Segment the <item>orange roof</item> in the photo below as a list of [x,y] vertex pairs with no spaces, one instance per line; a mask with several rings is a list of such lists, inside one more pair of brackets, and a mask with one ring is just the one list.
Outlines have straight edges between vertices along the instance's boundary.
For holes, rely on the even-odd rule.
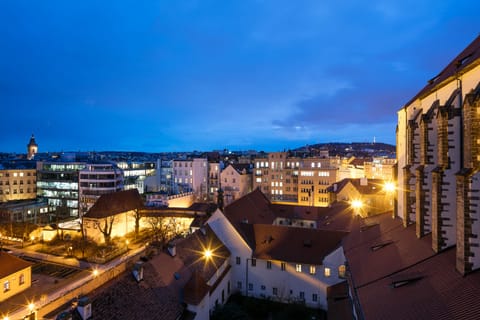
[[132,189],[130,190],[121,191],[108,194],[102,195],[95,203],[85,215],[84,217],[91,218],[104,218],[112,216],[117,214],[126,212],[131,210],[143,208],[144,204],[142,199],[137,189]]
[[3,252],[0,251],[0,279],[8,276],[14,273],[29,267],[32,266],[32,263],[28,262],[10,254]]

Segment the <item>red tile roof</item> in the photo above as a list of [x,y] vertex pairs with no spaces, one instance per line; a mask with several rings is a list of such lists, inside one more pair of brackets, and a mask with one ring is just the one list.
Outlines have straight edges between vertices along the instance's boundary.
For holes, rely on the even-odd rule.
[[0,251],[0,279],[1,279],[10,275],[14,273],[22,270],[31,266],[32,266],[32,263],[28,262],[10,254]]
[[184,299],[185,303],[194,305],[198,305],[202,301],[206,294],[210,291],[210,287],[205,279],[202,275],[199,270],[194,270],[194,271],[191,277],[184,287]]
[[270,207],[270,202],[258,188],[250,193],[226,206],[224,210],[224,214],[235,227],[244,222],[255,224],[257,223],[264,224],[272,224],[276,218]]
[[281,226],[255,224],[253,227],[255,245],[253,255],[256,258],[266,260],[277,260],[298,263],[322,265],[324,257],[329,254],[339,247],[343,238],[347,235],[345,232]]
[[103,218],[115,215],[121,213],[126,212],[131,210],[143,208],[144,204],[142,198],[139,193],[137,189],[133,189],[129,190],[121,191],[108,194],[102,195],[95,203],[85,215],[85,217],[90,218]]
[[353,286],[352,292],[356,292],[363,316],[368,319],[478,319],[480,314],[480,272],[475,272],[463,277],[455,268],[456,259],[455,248],[451,248],[436,254],[431,248],[431,235],[419,239],[416,237],[414,224],[404,228],[400,219],[390,217],[387,213],[366,219],[357,219],[351,233],[344,239],[344,249],[348,264]]

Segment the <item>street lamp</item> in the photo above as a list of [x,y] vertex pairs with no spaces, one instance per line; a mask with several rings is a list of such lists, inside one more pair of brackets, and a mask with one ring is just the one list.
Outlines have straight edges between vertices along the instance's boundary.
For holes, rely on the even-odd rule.
[[207,261],[208,260],[212,257],[212,251],[209,249],[205,249],[204,252],[204,257]]
[[127,238],[125,242],[127,251],[128,251],[129,240]]
[[363,207],[363,203],[362,200],[358,199],[353,199],[350,204],[353,210],[357,216],[361,216],[361,211]]
[[384,190],[388,193],[392,193],[394,192],[396,188],[394,182],[390,181],[386,182],[385,182],[384,186]]

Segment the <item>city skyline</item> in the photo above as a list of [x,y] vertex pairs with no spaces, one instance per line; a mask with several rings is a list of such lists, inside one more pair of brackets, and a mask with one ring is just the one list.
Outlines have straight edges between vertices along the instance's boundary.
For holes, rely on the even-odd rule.
[[3,122],[0,128],[0,151],[24,153],[30,134],[35,134],[40,152],[57,151],[98,151],[107,150],[152,152],[227,149],[249,149],[275,151],[323,142],[364,142],[375,141],[395,144],[396,112],[449,61],[478,35],[477,13],[480,5],[466,1],[388,3],[376,0],[364,6],[351,1],[338,3],[307,1],[301,3],[246,1],[236,3],[187,1],[178,3],[144,2],[88,2],[77,3],[0,3],[0,46],[7,49],[0,51],[0,100]]

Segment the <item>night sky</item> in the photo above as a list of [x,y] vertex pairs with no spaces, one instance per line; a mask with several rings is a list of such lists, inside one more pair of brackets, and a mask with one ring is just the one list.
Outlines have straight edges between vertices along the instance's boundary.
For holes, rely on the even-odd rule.
[[0,152],[24,152],[31,134],[35,134],[40,151],[98,151],[107,150],[161,152],[223,149],[275,151],[323,142],[366,142],[373,141],[395,144],[396,112],[479,34],[480,1],[446,0],[424,1],[290,0],[252,1],[248,0],[114,1],[42,1],[2,0],[0,8]]

